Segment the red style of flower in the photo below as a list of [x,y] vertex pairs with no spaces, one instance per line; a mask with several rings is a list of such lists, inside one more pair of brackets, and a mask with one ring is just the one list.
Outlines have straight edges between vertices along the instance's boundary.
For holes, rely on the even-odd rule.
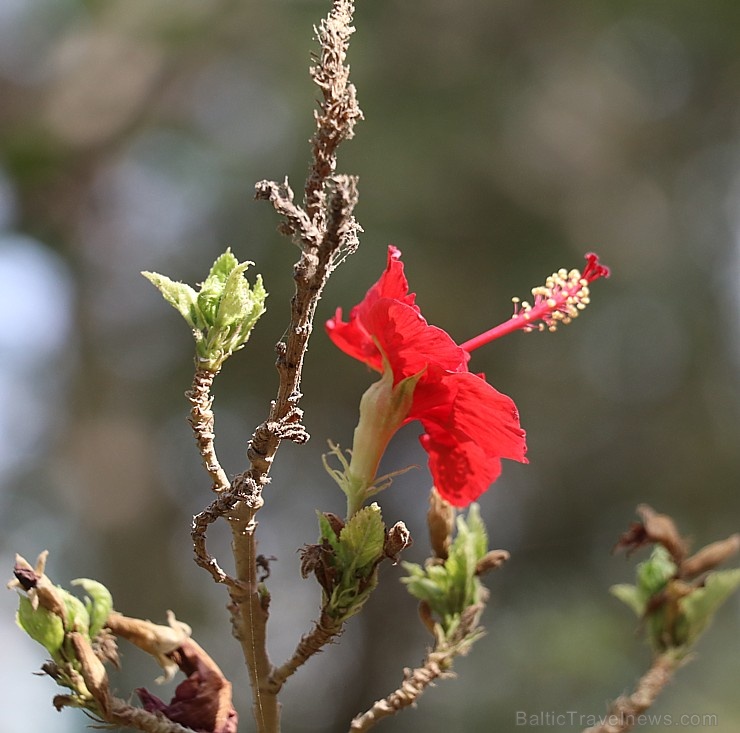
[[409,292],[399,249],[389,246],[386,269],[376,284],[371,287],[362,302],[352,308],[348,322],[343,321],[341,308],[325,325],[330,338],[344,352],[383,374],[385,364],[392,371],[394,387],[404,379],[419,375],[408,414],[399,425],[418,419],[425,430],[419,440],[429,456],[429,465],[435,486],[442,497],[455,506],[462,507],[477,499],[501,473],[501,457],[527,463],[525,434],[520,426],[518,412],[512,400],[489,385],[482,375],[471,373],[468,368],[469,353],[458,345],[444,330],[428,324],[415,303],[415,295]]

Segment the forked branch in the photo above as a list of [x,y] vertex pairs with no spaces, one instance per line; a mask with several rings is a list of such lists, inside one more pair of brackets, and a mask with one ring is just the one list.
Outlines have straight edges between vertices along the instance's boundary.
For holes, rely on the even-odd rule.
[[[331,272],[343,258],[357,248],[359,227],[352,214],[357,200],[357,178],[335,175],[337,145],[352,137],[355,122],[362,117],[345,60],[352,29],[353,0],[334,0],[331,11],[316,31],[321,50],[310,72],[322,95],[315,115],[317,126],[312,142],[312,162],[305,182],[303,207],[297,205],[287,180],[280,184],[268,180],[256,184],[256,198],[269,200],[283,220],[278,229],[300,246],[301,255],[294,268],[295,287],[286,339],[276,345],[279,388],[266,419],[256,428],[248,445],[249,468],[229,484],[212,451],[212,421],[208,423],[210,403],[194,389],[191,393],[195,411],[191,415],[201,454],[219,497],[193,520],[193,537],[197,562],[211,573],[216,581],[228,584],[233,630],[242,647],[253,691],[253,711],[260,733],[278,732],[280,715],[277,694],[288,673],[284,665],[276,675],[266,650],[269,595],[259,577],[255,535],[257,510],[263,505],[262,490],[269,480],[271,466],[282,439],[302,443],[308,439],[300,409],[302,369],[318,301]],[[206,551],[206,529],[220,517],[225,517],[231,526],[236,577],[230,577]],[[327,639],[335,635],[330,629]]]

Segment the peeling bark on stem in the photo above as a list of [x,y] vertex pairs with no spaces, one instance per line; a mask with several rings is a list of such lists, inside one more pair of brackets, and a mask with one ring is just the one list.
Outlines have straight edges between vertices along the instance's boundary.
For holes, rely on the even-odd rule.
[[185,394],[192,406],[189,419],[205,469],[213,481],[212,490],[217,493],[225,492],[230,486],[230,482],[217,457],[214,444],[214,416],[211,408],[213,400],[210,391],[216,373],[208,370],[198,369],[195,373],[191,389]]
[[[256,429],[248,446],[247,454],[251,464],[249,470],[233,479],[232,492],[242,486],[251,499],[237,504],[229,518],[233,540],[232,546],[236,563],[236,582],[231,588],[233,626],[248,665],[253,692],[253,708],[260,732],[279,731],[279,708],[277,694],[280,688],[271,677],[273,670],[266,651],[268,613],[257,588],[256,543],[254,535],[257,524],[255,516],[263,501],[260,493],[269,480],[269,471],[281,441],[286,438],[302,444],[309,437],[301,423],[302,413],[298,406],[301,396],[300,387],[303,364],[313,326],[314,314],[323,289],[335,265],[335,257],[342,247],[355,248],[357,227],[351,213],[357,199],[355,178],[337,176],[331,198],[332,210],[328,220],[332,226],[323,232],[320,247],[312,247],[308,237],[299,237],[305,248],[294,269],[295,292],[291,302],[291,320],[286,341],[276,347],[278,355],[276,366],[280,379],[278,392],[267,419]],[[260,190],[274,190],[273,185],[268,186]]]

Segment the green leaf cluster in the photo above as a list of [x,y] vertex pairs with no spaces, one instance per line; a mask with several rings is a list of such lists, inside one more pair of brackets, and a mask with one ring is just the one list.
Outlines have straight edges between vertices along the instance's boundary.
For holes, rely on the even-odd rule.
[[380,508],[376,502],[356,512],[337,534],[326,516],[319,513],[320,538],[331,548],[331,584],[325,591],[324,610],[338,622],[342,622],[359,612],[377,584],[377,567],[384,555],[385,529]]
[[715,613],[722,604],[740,584],[740,569],[716,571],[709,573],[701,585],[693,585],[676,577],[677,567],[667,550],[661,545],[656,545],[649,559],[637,566],[635,585],[621,584],[613,586],[610,590],[612,594],[631,608],[637,616],[644,620],[649,641],[656,651],[674,650],[682,655],[686,654],[710,624]]
[[189,285],[152,272],[142,273],[161,293],[165,299],[180,313],[192,330],[196,345],[196,361],[198,367],[215,372],[219,370],[226,358],[245,345],[258,319],[265,311],[266,292],[260,274],[251,288],[244,274],[252,262],[240,263],[228,248],[214,263],[207,277],[197,291]]
[[472,503],[466,519],[462,514],[456,518],[456,536],[449,549],[448,558],[442,563],[428,562],[424,568],[414,563],[403,562],[408,576],[402,579],[413,596],[426,603],[435,615],[446,639],[456,631],[463,613],[469,608],[481,602],[485,591],[476,573],[477,564],[488,553],[488,537],[477,505]]

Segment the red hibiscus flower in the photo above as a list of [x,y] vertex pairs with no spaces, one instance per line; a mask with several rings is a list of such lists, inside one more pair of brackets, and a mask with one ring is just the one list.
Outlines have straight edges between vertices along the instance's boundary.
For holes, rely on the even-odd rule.
[[[419,419],[425,429],[420,442],[429,454],[429,463],[435,486],[444,499],[456,506],[465,506],[477,498],[500,474],[502,457],[525,461],[526,443],[513,400],[491,387],[481,376],[469,373],[467,366],[469,355],[443,330],[428,324],[415,304],[415,295],[409,293],[399,249],[390,246],[386,270],[361,303],[352,309],[348,322],[342,321],[341,309],[326,323],[329,336],[340,349],[374,369],[392,376],[392,389],[411,377],[415,380],[410,404],[390,421],[388,438],[406,422]],[[370,472],[377,468],[377,462],[371,459]],[[358,448],[355,440],[353,458]]]
[[360,422],[356,428],[351,460],[342,486],[350,498],[350,515],[368,497],[383,487],[373,487],[377,466],[390,438],[403,424],[418,419],[425,430],[419,440],[429,455],[429,465],[436,489],[449,503],[462,508],[478,498],[501,473],[501,457],[527,463],[525,434],[520,426],[518,412],[512,400],[489,385],[481,374],[470,373],[467,366],[471,350],[507,332],[518,329],[531,330],[538,322],[550,327],[575,316],[588,297],[588,282],[609,274],[594,255],[588,255],[588,266],[583,274],[577,271],[555,273],[544,288],[534,289],[535,304],[521,303],[511,320],[460,347],[444,330],[428,324],[415,303],[415,295],[409,292],[399,249],[389,246],[386,270],[360,303],[351,310],[348,322],[343,321],[341,309],[325,325],[332,341],[346,353],[384,375],[363,397]]

